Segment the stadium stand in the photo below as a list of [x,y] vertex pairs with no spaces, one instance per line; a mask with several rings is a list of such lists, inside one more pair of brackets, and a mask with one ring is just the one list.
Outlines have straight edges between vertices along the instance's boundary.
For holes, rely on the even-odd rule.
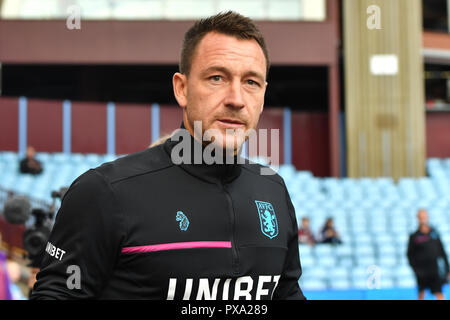
[[13,152],[0,152],[0,172],[2,172],[0,179],[0,186],[19,194],[23,194],[49,202],[52,202],[51,192],[59,190],[62,187],[69,187],[73,180],[84,172],[101,164],[115,159],[118,156],[91,154],[82,154],[46,153],[41,152],[36,154],[36,158],[42,162],[44,170],[41,174],[34,176],[20,173],[18,168],[19,160],[18,154]]
[[[316,291],[332,289],[343,290],[365,289],[370,276],[369,267],[376,266],[379,271],[379,288],[414,288],[416,284],[415,279],[406,257],[408,235],[416,229],[416,214],[418,208],[425,208],[429,210],[431,223],[439,232],[448,254],[450,246],[450,159],[438,159],[432,158],[427,161],[428,177],[418,178],[401,178],[397,183],[390,178],[315,178],[310,171],[297,171],[292,165],[281,165],[278,172],[284,178],[296,210],[297,221],[306,216],[310,217],[312,230],[318,232],[327,217],[334,217],[335,225],[343,240],[343,244],[339,245],[317,244],[313,247],[300,244],[299,249],[304,274],[299,282],[304,290]],[[18,173],[19,155],[14,152],[0,152],[0,187],[16,193],[25,195],[48,202],[52,201],[51,192],[70,185],[74,179],[87,170],[118,157],[111,155],[87,154],[37,153],[36,158],[42,162],[44,169],[42,174],[35,176]]]
[[416,213],[419,208],[429,209],[431,224],[439,231],[448,255],[450,248],[450,163],[450,159],[440,159],[432,158],[427,161],[428,177],[418,178],[402,178],[397,182],[390,178],[362,178],[358,179],[346,178],[316,178],[310,172],[296,171],[294,167],[285,165],[280,167],[279,173],[286,181],[296,212],[298,221],[304,216],[309,216],[313,230],[318,231],[328,216],[333,217],[337,228],[343,239],[343,244],[335,246],[323,244],[317,244],[313,247],[301,244],[299,248],[303,271],[303,278],[300,282],[304,290],[342,289],[367,289],[367,281],[370,276],[369,267],[376,266],[380,269],[379,284],[381,289],[404,288],[415,288],[416,282],[406,257],[408,235],[416,229]]

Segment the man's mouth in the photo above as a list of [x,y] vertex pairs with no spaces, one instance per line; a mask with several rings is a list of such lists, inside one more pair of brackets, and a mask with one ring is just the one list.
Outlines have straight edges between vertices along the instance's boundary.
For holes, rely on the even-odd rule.
[[241,128],[245,125],[244,122],[241,121],[237,119],[229,118],[222,118],[217,120],[219,121],[223,126],[235,129],[240,128]]

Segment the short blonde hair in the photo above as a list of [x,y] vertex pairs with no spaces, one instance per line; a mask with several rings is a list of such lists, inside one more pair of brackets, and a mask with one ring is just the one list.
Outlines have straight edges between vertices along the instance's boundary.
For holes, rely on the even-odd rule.
[[156,140],[150,144],[148,148],[154,147],[164,143],[164,142],[172,136],[174,132],[167,134],[161,136]]

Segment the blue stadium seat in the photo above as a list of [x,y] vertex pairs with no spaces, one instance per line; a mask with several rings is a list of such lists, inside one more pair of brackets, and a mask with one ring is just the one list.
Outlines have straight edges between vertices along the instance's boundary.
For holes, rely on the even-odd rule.
[[342,257],[339,257],[337,260],[337,262],[338,266],[347,267],[353,267],[354,265],[353,257],[351,256],[346,256]]
[[387,243],[379,243],[377,249],[378,254],[380,257],[383,256],[392,256],[396,255],[397,251],[397,247],[393,242],[389,242]]
[[394,241],[391,235],[386,233],[375,233],[373,237],[375,243],[379,246],[391,245]]
[[49,161],[51,157],[51,154],[46,152],[37,152],[35,155],[36,159],[40,161],[41,163],[45,163]]
[[17,192],[25,194],[29,194],[31,190],[31,186],[33,182],[33,181],[34,176],[22,174],[24,175],[20,175],[18,179],[16,181],[15,185],[13,186],[13,190]]
[[307,256],[309,256],[313,255],[314,248],[307,244],[299,244],[299,249],[300,257]]
[[351,257],[353,253],[353,251],[352,247],[349,243],[345,243],[336,247],[335,251],[337,256],[340,258],[345,257]]
[[374,247],[370,244],[361,243],[361,244],[356,243],[356,244],[354,248],[354,254],[359,258],[370,257],[374,257],[375,253]]
[[364,217],[353,216],[353,219],[350,220],[350,226],[354,234],[359,234],[359,235],[363,234],[367,234],[369,231],[366,220]]
[[373,242],[372,236],[369,234],[365,232],[362,232],[353,237],[353,244],[356,246],[362,245],[363,246],[371,246]]
[[323,280],[311,278],[306,278],[301,278],[299,282],[302,289],[303,290],[324,290],[328,287],[325,281]]
[[409,266],[409,262],[407,257],[406,250],[405,251],[401,253],[403,254],[398,254],[397,259],[398,257],[398,267]]
[[334,256],[335,255],[325,255],[321,256],[319,255],[316,259],[316,263],[322,266],[329,268],[331,268],[337,265],[337,261]]
[[328,279],[346,279],[346,281],[349,277],[349,268],[340,266],[329,268]]
[[7,163],[14,162],[18,162],[20,158],[18,154],[14,152],[8,151],[4,151],[0,153],[0,161]]
[[91,168],[97,167],[98,166],[102,164],[103,158],[102,156],[98,154],[88,153],[89,154],[85,154],[85,158],[84,162]]
[[392,221],[390,224],[389,228],[389,232],[395,236],[397,234],[402,233],[406,233],[408,230],[408,224],[405,219],[400,221]]
[[362,277],[367,278],[368,275],[367,268],[366,266],[355,266],[352,270],[352,276],[358,277]]
[[316,264],[315,258],[312,256],[302,256],[300,253],[300,260],[302,268],[305,268],[314,267]]
[[0,186],[1,186],[7,189],[11,189],[16,183],[16,181],[20,175],[18,171],[14,170],[10,170],[4,169],[4,170],[0,176]]
[[290,181],[295,174],[296,169],[295,168],[293,165],[285,164],[281,165],[280,166],[278,172],[279,175],[284,179],[286,183],[290,182]]
[[337,279],[333,278],[329,280],[329,285],[330,289],[348,289],[352,287],[351,282],[347,279]]
[[72,153],[70,159],[70,161],[71,163],[76,165],[81,163],[86,160],[84,154],[78,153]]
[[355,266],[352,270],[350,277],[352,287],[357,288],[367,288],[367,282],[369,275],[367,272],[367,267],[365,267]]
[[358,266],[362,267],[366,267],[366,268],[371,265],[375,265],[376,263],[374,256],[360,256],[356,255],[355,258],[355,264]]
[[397,267],[393,269],[393,273],[397,279],[404,278],[410,278],[415,279],[415,276],[413,271],[410,266],[404,265],[402,266],[397,266]]
[[370,228],[372,233],[375,234],[382,234],[387,232],[388,228],[387,222],[384,220],[385,221],[380,221],[374,222],[371,224],[371,228]]
[[119,156],[111,154],[105,154],[103,157],[102,163],[109,162],[116,160]]
[[54,163],[61,164],[66,163],[69,161],[70,161],[71,156],[70,154],[62,153],[53,153],[49,160]]
[[380,280],[380,288],[385,289],[391,288],[395,287],[395,280],[389,275],[387,275],[383,274]]
[[328,244],[317,244],[314,249],[315,254],[317,258],[323,257],[326,256],[334,256],[336,247],[332,245]]
[[413,288],[417,286],[416,280],[413,278],[399,278],[401,279],[397,279],[396,284],[398,287],[403,288]]
[[322,280],[327,278],[328,276],[328,268],[323,267],[323,266],[316,265],[311,268],[305,268],[305,270],[303,272],[303,277],[305,278],[322,279]]
[[355,289],[366,289],[368,288],[367,283],[367,277],[352,276],[350,283],[351,283],[351,287]]
[[446,249],[446,252],[450,253],[450,233],[443,233],[439,236],[441,236],[441,240],[444,246],[444,249]]
[[394,254],[390,254],[392,255],[383,255],[379,256],[377,260],[377,264],[382,268],[388,268],[396,266],[398,261]]
[[393,242],[397,247],[402,245],[403,244],[406,246],[408,242],[409,238],[409,233],[406,229],[405,231],[401,232],[392,233],[393,237]]

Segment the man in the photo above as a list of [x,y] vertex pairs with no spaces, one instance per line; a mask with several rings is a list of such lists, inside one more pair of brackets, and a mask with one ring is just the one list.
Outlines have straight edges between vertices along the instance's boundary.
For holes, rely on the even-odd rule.
[[419,226],[417,231],[410,235],[408,246],[407,254],[409,262],[416,276],[419,291],[418,300],[424,300],[425,289],[429,288],[434,296],[439,300],[444,300],[444,296],[442,292],[442,286],[450,275],[449,263],[440,238],[436,230],[429,225],[428,220],[428,214],[426,210],[420,209],[417,215]]
[[20,172],[22,173],[39,174],[43,171],[42,167],[41,162],[36,159],[35,158],[35,152],[36,154],[34,147],[30,146],[28,146],[26,150],[26,157],[20,161]]
[[342,243],[342,241],[339,234],[335,228],[334,225],[334,221],[332,217],[328,217],[325,223],[320,232],[321,243],[340,244]]
[[[260,165],[239,163],[239,151],[244,139],[241,131],[255,129],[262,111],[269,61],[263,37],[251,20],[233,12],[229,12],[198,21],[186,34],[181,55],[180,72],[173,76],[174,95],[183,111],[183,120],[180,131],[187,133],[187,137],[175,134],[162,144],[103,165],[84,174],[75,181],[65,195],[49,240],[47,253],[37,279],[31,298],[171,299],[305,299],[297,282],[301,274],[297,237],[297,226],[294,209],[283,181],[278,175],[260,175]],[[197,161],[198,151],[205,154],[211,145],[221,160],[231,153],[232,163]],[[203,137],[207,131],[216,133],[208,142],[193,137]],[[179,148],[187,142],[189,148]],[[187,161],[178,162],[179,157]]]
[[303,217],[301,220],[301,226],[298,231],[298,239],[299,243],[306,244],[310,244],[308,245],[314,246],[316,242],[316,240],[312,231],[311,232],[310,223],[310,219],[307,217]]
[[10,288],[10,281],[9,276],[7,270],[7,260],[6,255],[4,252],[0,251],[0,300],[12,300],[12,294]]

